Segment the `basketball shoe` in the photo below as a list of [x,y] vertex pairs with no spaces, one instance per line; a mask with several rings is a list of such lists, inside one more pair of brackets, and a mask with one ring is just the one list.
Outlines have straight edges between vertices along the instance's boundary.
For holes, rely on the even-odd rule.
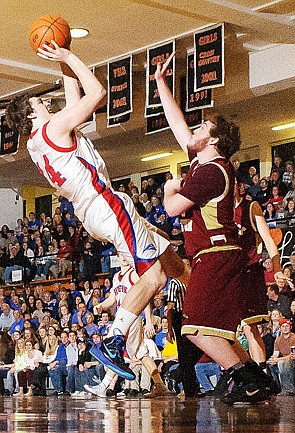
[[146,398],[153,398],[163,396],[173,396],[173,394],[167,387],[164,383],[155,383],[152,387],[150,392],[144,394],[143,397]]
[[228,390],[225,394],[220,397],[222,402],[230,405],[242,403],[251,404],[268,401],[270,397],[269,391],[262,384],[255,376],[252,372],[250,367],[246,365],[241,368],[237,370],[233,370],[231,374],[232,378],[232,382],[229,386]]
[[88,392],[92,394],[96,395],[103,398],[106,398],[106,389],[104,385],[101,384],[93,386],[85,385],[84,384],[84,389]]
[[125,339],[123,335],[116,335],[111,337],[107,338],[90,349],[90,353],[98,360],[102,362],[105,365],[111,370],[120,376],[127,380],[131,380],[135,379],[135,375],[125,362],[123,357],[123,353],[125,349]]

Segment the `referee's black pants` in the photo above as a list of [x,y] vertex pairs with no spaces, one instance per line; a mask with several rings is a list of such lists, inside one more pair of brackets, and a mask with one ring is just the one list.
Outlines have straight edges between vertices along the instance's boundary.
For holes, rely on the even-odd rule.
[[178,357],[184,391],[186,397],[191,397],[200,392],[200,388],[196,376],[195,365],[199,360],[203,354],[203,351],[196,346],[185,336],[181,336],[182,318],[182,313],[174,310],[172,322],[177,344],[178,353]]

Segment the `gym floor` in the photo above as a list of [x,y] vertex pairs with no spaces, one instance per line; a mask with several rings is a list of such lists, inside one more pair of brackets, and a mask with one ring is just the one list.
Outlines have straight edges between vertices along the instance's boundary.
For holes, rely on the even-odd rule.
[[0,397],[0,432],[14,432],[21,433],[26,432],[57,433],[61,432],[82,433],[182,433],[229,433],[236,432],[251,433],[255,432],[264,433],[294,433],[295,417],[295,397],[287,396],[278,396],[272,399],[269,403],[249,406],[229,406],[222,404],[219,400],[212,397],[185,400],[174,396],[154,399],[134,398],[127,398],[123,399],[113,398],[100,399],[88,397],[84,398],[63,397]]

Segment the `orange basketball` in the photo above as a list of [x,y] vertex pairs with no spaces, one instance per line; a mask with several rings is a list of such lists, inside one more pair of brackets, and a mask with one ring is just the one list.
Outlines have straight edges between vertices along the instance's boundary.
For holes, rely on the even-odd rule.
[[42,45],[45,44],[49,45],[54,48],[51,43],[51,40],[53,40],[61,47],[65,48],[69,48],[71,40],[70,28],[68,24],[64,19],[59,16],[49,15],[44,15],[37,19],[32,25],[30,29],[29,36],[30,43],[34,51],[37,52],[39,47],[42,48]]
[[270,231],[270,233],[276,245],[279,245],[281,243],[283,236],[282,230],[279,228],[271,228]]

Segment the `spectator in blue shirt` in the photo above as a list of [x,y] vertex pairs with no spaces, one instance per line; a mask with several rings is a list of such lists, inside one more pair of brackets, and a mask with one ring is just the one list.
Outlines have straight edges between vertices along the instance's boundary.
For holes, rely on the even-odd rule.
[[69,212],[72,218],[73,216],[74,218],[74,208],[72,202],[70,201],[66,198],[62,196],[59,196],[58,199],[60,203],[60,211],[63,216],[65,216],[66,212]]
[[75,298],[78,296],[80,296],[82,300],[82,295],[80,291],[76,289],[76,283],[72,281],[70,284],[69,288],[70,292],[68,295],[68,303],[69,311],[72,312],[75,307]]
[[11,335],[16,331],[22,332],[24,328],[24,319],[21,310],[17,309],[16,308],[13,312],[13,314],[15,321],[11,326],[9,330],[9,334]]
[[69,211],[68,210],[65,214],[65,218],[64,220],[66,227],[73,226],[71,227],[75,227],[77,226],[77,222],[71,215]]
[[90,337],[91,339],[93,333],[95,333],[99,332],[99,327],[94,322],[94,315],[90,312],[88,313],[87,313],[85,318],[86,320],[87,325],[85,327],[87,334],[90,340]]
[[62,386],[62,377],[67,375],[67,357],[66,348],[69,344],[68,333],[64,331],[61,334],[61,342],[58,347],[56,356],[54,360],[49,364],[49,368],[48,372],[52,382],[52,384],[55,390],[55,395],[60,395],[63,393]]
[[91,313],[87,308],[84,302],[80,302],[78,306],[78,311],[73,314],[72,319],[72,324],[77,324],[81,327],[83,327],[88,324],[87,323],[86,318],[87,314],[91,314]]
[[146,205],[146,212],[145,219],[150,223],[154,225],[156,225],[157,214],[151,202]]
[[153,195],[151,198],[151,202],[156,213],[157,219],[161,216],[159,215],[165,212],[164,208],[161,204],[160,200],[159,199],[156,195]]
[[29,214],[29,218],[28,225],[29,233],[34,233],[39,230],[40,226],[40,221],[38,218],[37,220],[34,212],[30,212]]
[[162,351],[164,347],[167,340],[168,326],[168,321],[166,316],[163,316],[161,320],[161,326],[160,330],[155,336],[155,342],[160,351]]

